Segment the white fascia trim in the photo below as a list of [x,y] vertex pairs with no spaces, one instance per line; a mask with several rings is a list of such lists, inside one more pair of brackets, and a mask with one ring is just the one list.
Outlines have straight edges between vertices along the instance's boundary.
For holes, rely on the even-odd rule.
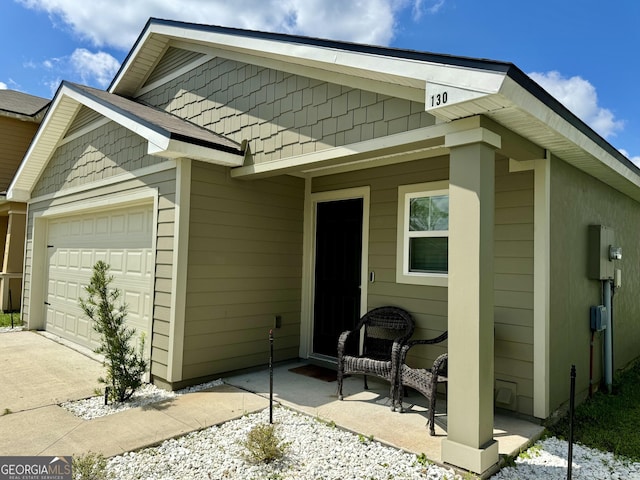
[[171,159],[154,165],[118,175],[101,180],[57,191],[53,193],[37,197],[30,199],[29,203],[34,203],[61,198],[83,192],[97,189],[124,182],[140,177],[176,168],[176,161]]
[[[210,61],[216,57],[210,54],[204,54],[202,57],[198,58],[191,62],[174,71],[172,71],[165,76],[153,82],[146,85],[138,90],[135,95],[136,98],[157,88],[169,82]],[[179,47],[176,43],[171,45]],[[197,49],[190,49],[196,51],[200,51]],[[182,49],[188,49],[187,47]]]
[[42,218],[54,217],[72,214],[81,214],[87,212],[97,211],[149,203],[157,201],[158,191],[156,188],[148,187],[142,187],[137,189],[120,192],[116,192],[102,197],[98,197],[90,200],[84,199],[50,207],[37,213]]
[[456,85],[465,89],[493,92],[499,89],[505,74],[500,72],[394,57],[362,52],[355,52],[320,46],[273,39],[255,38],[218,32],[186,28],[170,25],[151,24],[139,42],[137,47],[131,54],[127,63],[109,91],[116,91],[118,83],[125,76],[128,69],[137,59],[138,55],[151,35],[158,35],[172,39],[196,42],[234,52],[239,52],[277,59],[299,65],[314,66],[327,71],[348,69],[352,74],[365,78],[377,79],[389,75],[395,78],[394,82],[399,82],[405,85],[423,88],[425,80],[447,85]]
[[282,171],[283,173],[290,170],[303,171],[310,169],[317,168],[317,164],[327,161],[333,161],[341,159],[348,162],[351,156],[353,160],[370,155],[379,150],[399,147],[405,145],[442,137],[450,131],[457,131],[459,124],[446,123],[448,124],[440,124],[369,140],[309,153],[237,168],[231,171],[231,177],[238,177],[252,176]]
[[640,175],[629,168],[618,160],[570,123],[521,86],[514,80],[507,77],[501,89],[500,93],[511,101],[513,105],[531,115],[585,152],[593,157],[620,176],[640,188]]
[[[64,134],[71,118],[74,116],[80,105],[79,103],[73,102],[69,105],[64,104],[69,101],[66,97],[59,92],[53,100],[45,116],[14,177],[7,191],[7,197],[10,201],[14,199],[14,191],[29,192],[29,197],[32,189],[39,177],[44,167],[47,163],[52,153],[51,151],[42,152],[40,145],[42,138],[48,136],[55,135],[54,142],[51,143],[57,144]],[[64,128],[58,128],[57,131],[51,132],[51,125],[54,114],[62,104],[61,115],[65,115],[68,117]],[[26,201],[23,193],[15,195],[21,195],[22,200],[18,200],[16,196],[14,201]],[[36,162],[35,169],[31,168],[34,162]]]
[[25,202],[29,201],[31,197],[30,195],[30,191],[23,189],[13,187],[9,190],[6,197],[8,201],[21,202]]
[[112,109],[93,99],[64,85],[59,93],[73,99],[116,123],[144,138],[149,142],[160,148],[166,148],[168,146],[170,139],[169,133],[159,132],[144,125],[136,121],[130,117]]
[[240,167],[244,162],[244,156],[223,151],[173,139],[170,139],[168,143],[164,146],[160,146],[153,144],[150,140],[148,143],[147,153],[151,155],[156,155],[167,158],[188,158],[219,165],[233,167]]

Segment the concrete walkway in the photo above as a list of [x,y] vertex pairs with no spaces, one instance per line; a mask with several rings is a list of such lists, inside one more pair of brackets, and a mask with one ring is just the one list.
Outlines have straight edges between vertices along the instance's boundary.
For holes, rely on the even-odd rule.
[[225,385],[201,392],[185,394],[160,403],[136,408],[93,420],[80,419],[58,405],[61,402],[91,397],[103,368],[99,362],[34,332],[13,332],[0,335],[0,455],[79,455],[91,451],[110,456],[156,444],[164,440],[240,417],[244,414],[264,409],[269,405],[266,399],[231,386]]
[[[430,460],[441,463],[441,442],[446,437],[447,417],[445,400],[439,398],[436,408],[436,436],[430,436],[427,429],[426,400],[420,395],[415,393],[405,399],[405,413],[391,412],[389,405],[389,385],[369,377],[370,390],[364,390],[361,376],[346,377],[343,387],[344,401],[337,400],[337,381],[325,381],[291,372],[294,368],[308,364],[307,362],[279,364],[274,370],[274,398],[283,405],[336,424],[340,427],[368,437],[372,436],[377,440],[400,449],[418,454],[424,453]],[[523,447],[540,437],[544,429],[539,425],[512,416],[496,414],[494,420],[494,437],[498,442],[500,455],[517,455]],[[258,394],[268,399],[269,377],[267,370],[224,378],[226,383]]]
[[[91,451],[111,456],[157,444],[162,441],[213,425],[220,424],[268,407],[269,375],[267,370],[225,378],[226,384],[206,391],[182,395],[165,401],[91,420],[80,419],[59,406],[61,402],[91,397],[103,368],[98,361],[34,332],[0,333],[0,455],[79,455]],[[402,414],[389,411],[389,385],[370,380],[371,390],[364,391],[361,377],[347,377],[344,387],[345,401],[337,401],[336,383],[291,372],[293,368],[306,363],[277,365],[274,375],[275,400],[288,407],[334,423],[343,428],[417,454],[424,453],[430,459],[440,463],[440,443],[446,436],[446,421],[445,402],[440,401],[436,410],[436,437],[428,436],[425,409],[420,394],[407,398],[407,412]],[[519,419],[496,415],[494,437],[498,440],[501,454],[512,454],[542,433],[542,427]]]

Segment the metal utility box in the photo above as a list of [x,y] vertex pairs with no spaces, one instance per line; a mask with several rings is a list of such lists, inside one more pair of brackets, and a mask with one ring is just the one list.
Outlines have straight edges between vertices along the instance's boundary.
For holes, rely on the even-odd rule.
[[590,306],[590,327],[592,331],[602,331],[606,329],[607,323],[607,312],[606,307],[602,305],[596,306]]
[[609,249],[614,243],[615,239],[613,229],[600,225],[589,225],[588,230],[588,278],[596,280],[608,280],[614,278],[614,264],[610,259]]

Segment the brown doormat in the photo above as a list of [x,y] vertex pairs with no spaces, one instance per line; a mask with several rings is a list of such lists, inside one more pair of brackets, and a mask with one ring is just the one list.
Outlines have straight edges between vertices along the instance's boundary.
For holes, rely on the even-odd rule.
[[314,378],[320,380],[328,382],[336,381],[337,376],[336,371],[323,367],[309,364],[298,367],[292,368],[288,371],[299,374]]

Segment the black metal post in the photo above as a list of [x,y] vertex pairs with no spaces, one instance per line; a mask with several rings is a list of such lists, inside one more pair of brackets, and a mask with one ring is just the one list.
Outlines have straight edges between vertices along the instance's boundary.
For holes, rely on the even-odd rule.
[[269,412],[270,424],[273,424],[273,344],[274,342],[273,331],[272,328],[269,332],[270,351],[269,362],[269,373],[270,377],[269,386]]
[[568,457],[568,461],[567,480],[572,480],[572,467],[573,445],[574,436],[573,427],[574,419],[575,397],[575,391],[576,369],[575,365],[572,365],[570,374],[571,378],[570,383],[570,395],[569,418],[569,434]]

